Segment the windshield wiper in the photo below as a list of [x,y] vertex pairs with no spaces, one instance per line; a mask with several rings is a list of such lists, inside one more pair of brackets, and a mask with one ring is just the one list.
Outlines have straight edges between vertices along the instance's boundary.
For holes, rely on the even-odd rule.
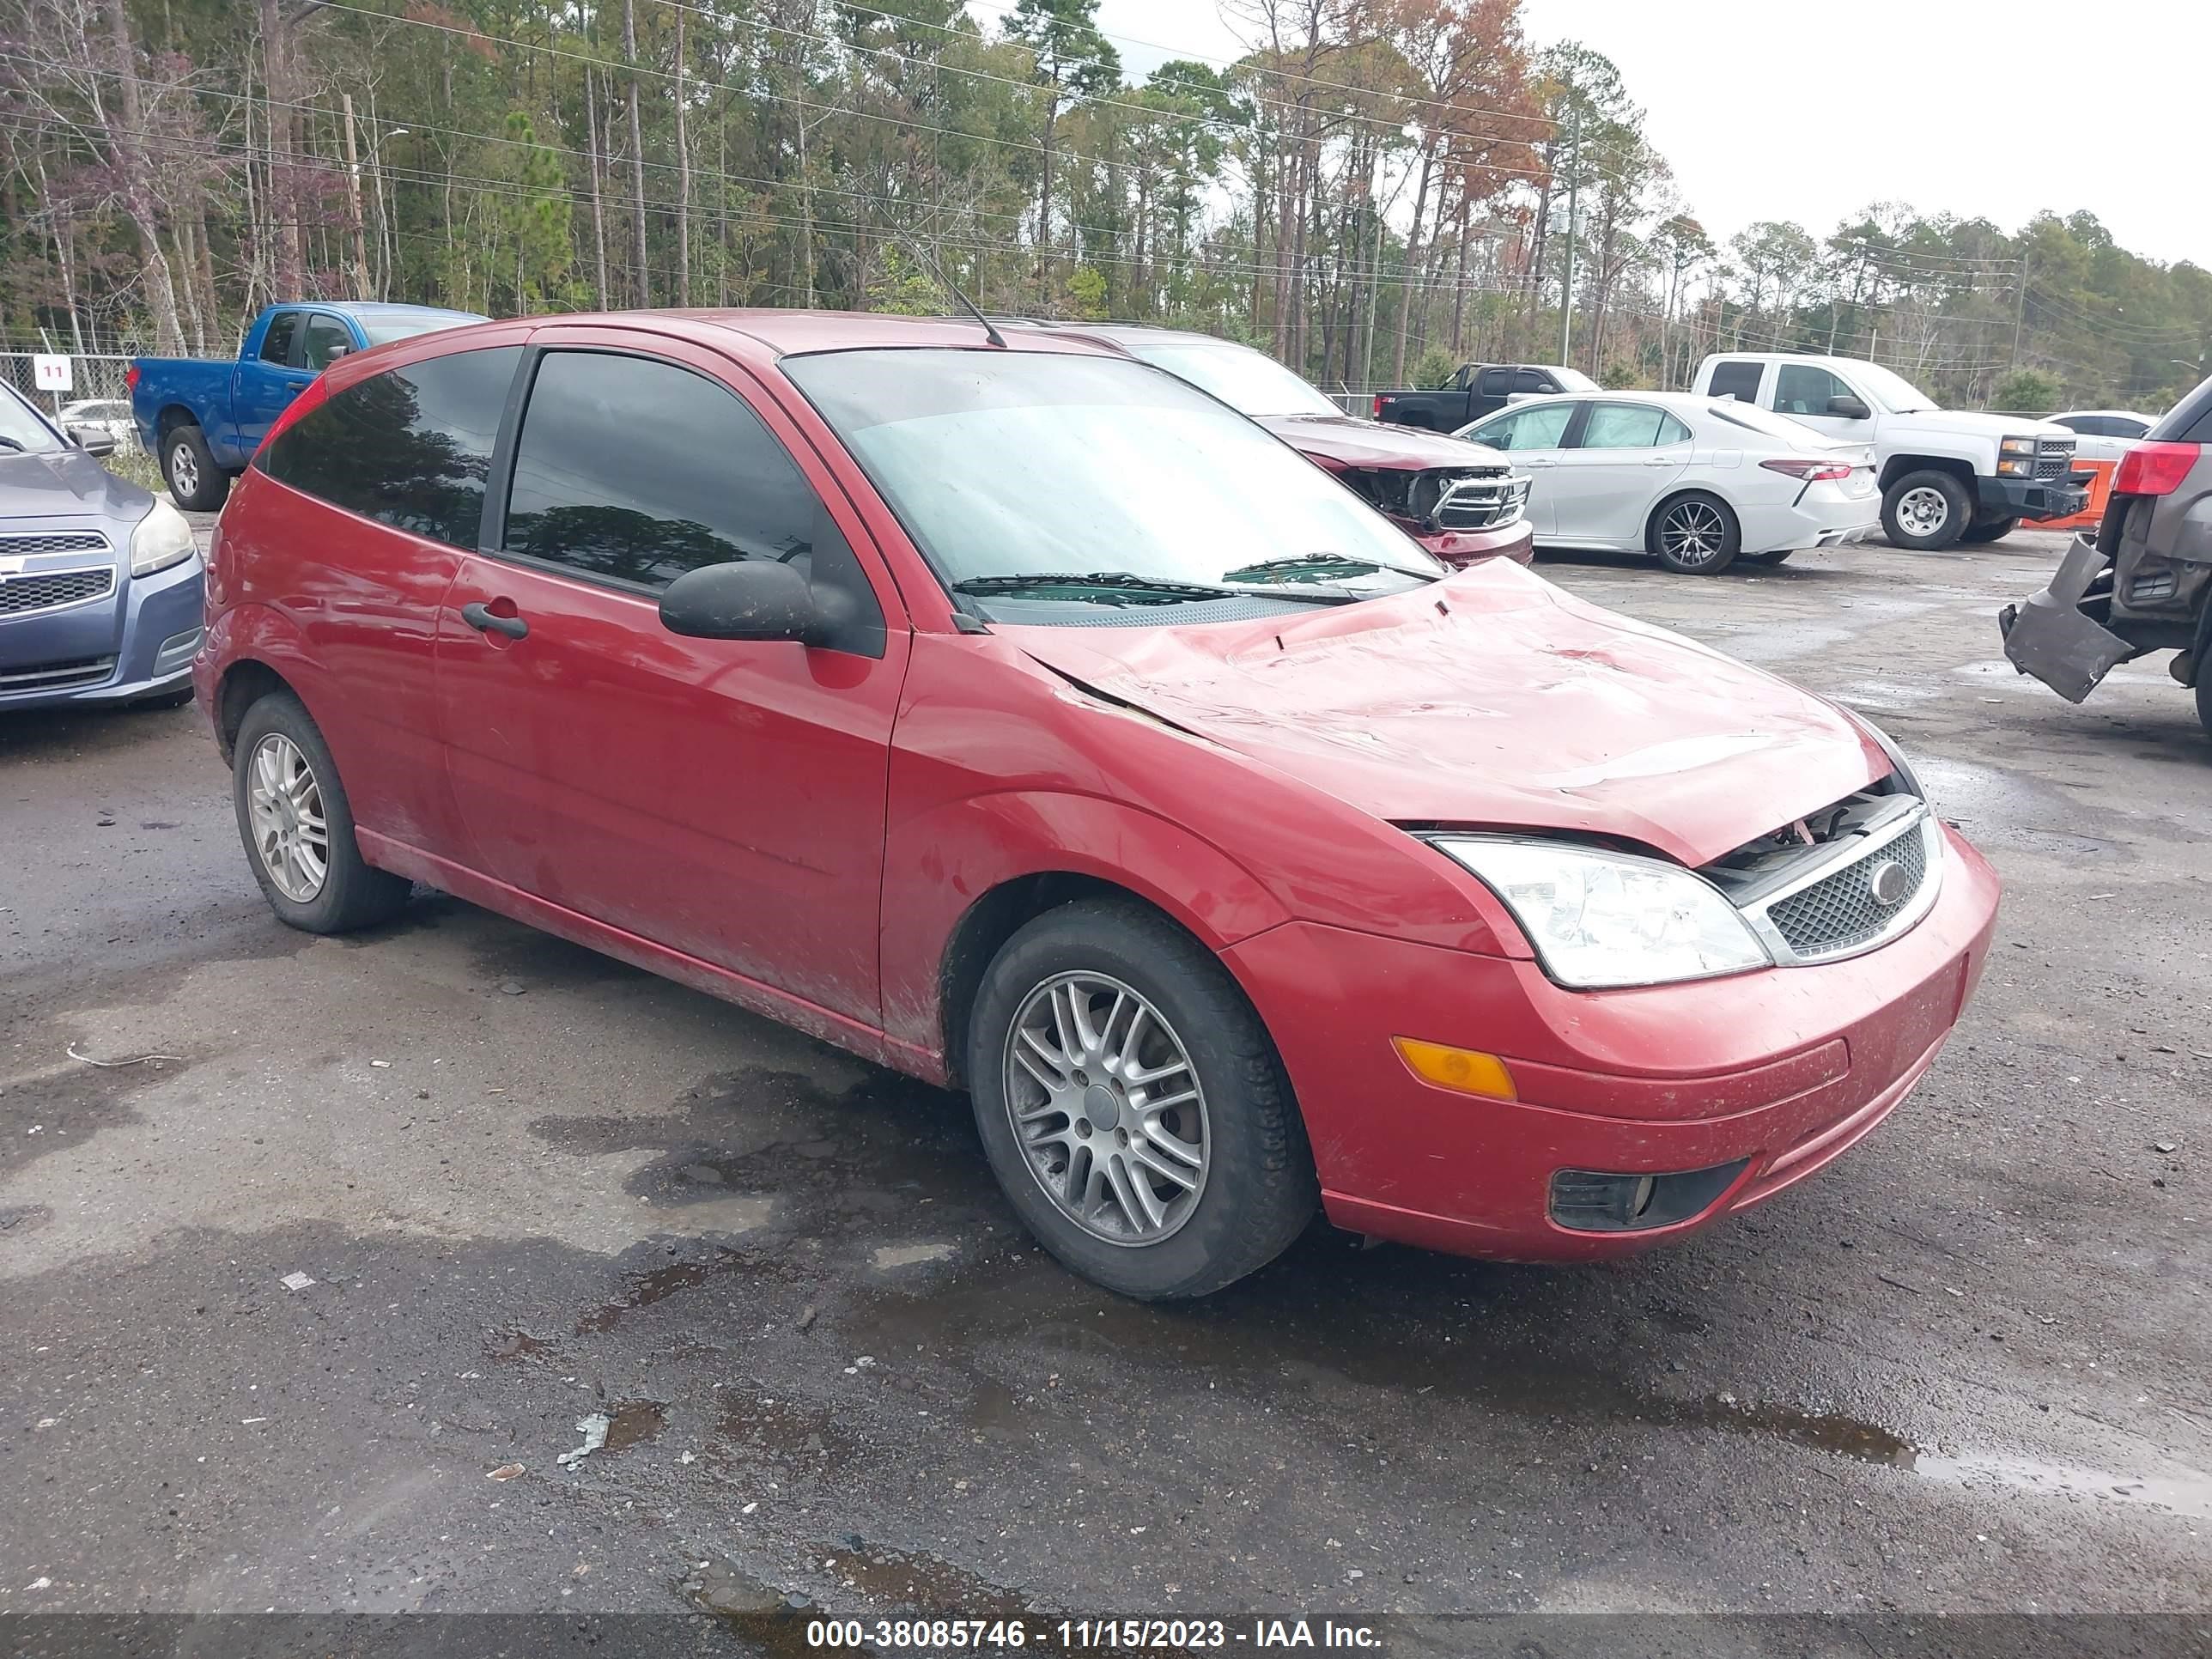
[[[1018,573],[966,578],[951,584],[954,592],[973,595],[1026,595],[1046,599],[1112,604],[1171,604],[1255,595],[1250,588],[1142,576],[1130,572]],[[1357,596],[1335,590],[1278,592],[1271,588],[1261,596],[1296,602],[1334,604],[1352,602]]]
[[[1035,572],[985,575],[961,580],[951,584],[955,592],[970,595],[1031,594],[1046,598],[1119,604],[1166,604],[1220,597],[1226,590],[1216,586],[1142,576],[1128,572],[1060,573]],[[1053,593],[1054,589],[1096,591]]]
[[1385,571],[1430,580],[1437,580],[1431,573],[1417,572],[1379,562],[1333,552],[1320,551],[1267,559],[1224,573],[1225,581],[1265,581],[1274,576],[1300,577],[1325,571],[1339,575],[1353,576],[1382,573]]
[[0,446],[4,446],[7,449],[19,453],[28,453],[25,446],[21,441],[5,434],[0,434]]

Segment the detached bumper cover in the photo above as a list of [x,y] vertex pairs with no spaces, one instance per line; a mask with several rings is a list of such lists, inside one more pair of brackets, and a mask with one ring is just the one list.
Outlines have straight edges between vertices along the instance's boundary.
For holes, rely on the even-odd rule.
[[2081,703],[2114,665],[2137,653],[2134,646],[2083,612],[2080,607],[2091,583],[2106,568],[2106,557],[2087,534],[2078,534],[2049,584],[2017,606],[2007,605],[1997,616],[2006,657],[2021,673],[2034,678],[2071,702]]
[[2045,481],[2007,477],[1978,477],[1974,481],[1981,514],[1988,518],[2014,517],[2033,520],[2071,517],[2086,510],[2089,492],[2074,484],[2069,481]]
[[1525,516],[1504,526],[1467,531],[1411,532],[1424,548],[1449,564],[1462,568],[1501,556],[1523,565],[1532,562],[1534,548],[1532,525]]

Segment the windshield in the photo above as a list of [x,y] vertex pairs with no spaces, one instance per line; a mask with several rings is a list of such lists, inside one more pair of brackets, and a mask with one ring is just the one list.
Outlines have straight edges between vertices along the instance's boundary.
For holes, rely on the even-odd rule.
[[1032,600],[1123,607],[1138,603],[1169,618],[1175,605],[1227,596],[1388,592],[1449,574],[1446,567],[1319,468],[1266,432],[1174,378],[1132,361],[1027,352],[927,349],[854,350],[784,358],[781,366],[851,451],[951,589],[975,593],[1023,592]]
[[371,347],[426,333],[488,320],[478,314],[453,312],[428,312],[411,314],[372,314],[356,318]]
[[1850,373],[1870,397],[1889,412],[1897,413],[1938,410],[1940,405],[1904,378],[1890,370],[1876,365],[1853,362]]
[[1164,343],[1131,347],[1138,356],[1197,386],[1248,416],[1340,416],[1344,412],[1323,394],[1292,372],[1257,351],[1233,344],[1206,345]]
[[57,453],[65,447],[43,420],[31,410],[12,389],[0,388],[0,456],[18,453]]

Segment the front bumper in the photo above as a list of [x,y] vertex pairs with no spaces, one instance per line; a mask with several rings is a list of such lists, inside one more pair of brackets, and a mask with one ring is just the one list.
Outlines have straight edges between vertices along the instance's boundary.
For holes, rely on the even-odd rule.
[[1450,565],[1461,568],[1501,557],[1526,566],[1533,561],[1534,544],[1532,526],[1525,516],[1506,526],[1473,531],[1410,532],[1425,549]]
[[1978,476],[1975,480],[1978,516],[1984,519],[2018,518],[2033,521],[2074,516],[2086,509],[2089,492],[2066,481],[2044,481],[2008,477]]
[[[201,641],[205,592],[202,561],[198,556],[151,576],[127,578],[118,599],[78,612],[28,617],[0,627],[0,710],[121,704],[181,690],[191,682],[192,661]],[[76,664],[88,665],[82,672],[67,672]],[[118,626],[113,606],[123,607]]]
[[2106,567],[2106,557],[2089,533],[2077,533],[2051,581],[2018,606],[2007,605],[1997,615],[2004,654],[2020,673],[2035,678],[2072,703],[2081,703],[2114,665],[2138,653],[2136,647],[2083,611],[2081,605],[2091,585]]
[[[1288,923],[1235,945],[1224,955],[1267,1020],[1299,1097],[1332,1222],[1349,1229],[1447,1252],[1509,1260],[1569,1261],[1622,1255],[1707,1226],[1814,1173],[1871,1131],[1911,1091],[1955,1024],[1983,968],[1996,911],[1998,880],[1983,858],[1948,829],[1943,886],[1928,916],[1891,944],[1850,959],[1675,985],[1599,993],[1564,990],[1527,958],[1489,957],[1304,922]],[[1666,1226],[1599,1232],[1561,1226],[1552,1216],[1552,1178],[1564,1170],[1662,1174],[1711,1169],[1742,1159],[1744,1167],[1698,1212]],[[1394,1035],[1478,1048],[1504,1056],[1521,1098],[1507,1103],[1444,1091],[1418,1080],[1393,1051]]]

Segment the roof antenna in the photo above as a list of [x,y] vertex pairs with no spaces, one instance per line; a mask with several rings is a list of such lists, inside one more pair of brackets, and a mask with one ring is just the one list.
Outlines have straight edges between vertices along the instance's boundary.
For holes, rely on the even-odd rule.
[[1003,349],[1007,348],[1007,343],[988,317],[954,284],[931,255],[910,236],[902,232],[896,232],[896,238],[916,256],[939,283],[981,327],[990,345]]

